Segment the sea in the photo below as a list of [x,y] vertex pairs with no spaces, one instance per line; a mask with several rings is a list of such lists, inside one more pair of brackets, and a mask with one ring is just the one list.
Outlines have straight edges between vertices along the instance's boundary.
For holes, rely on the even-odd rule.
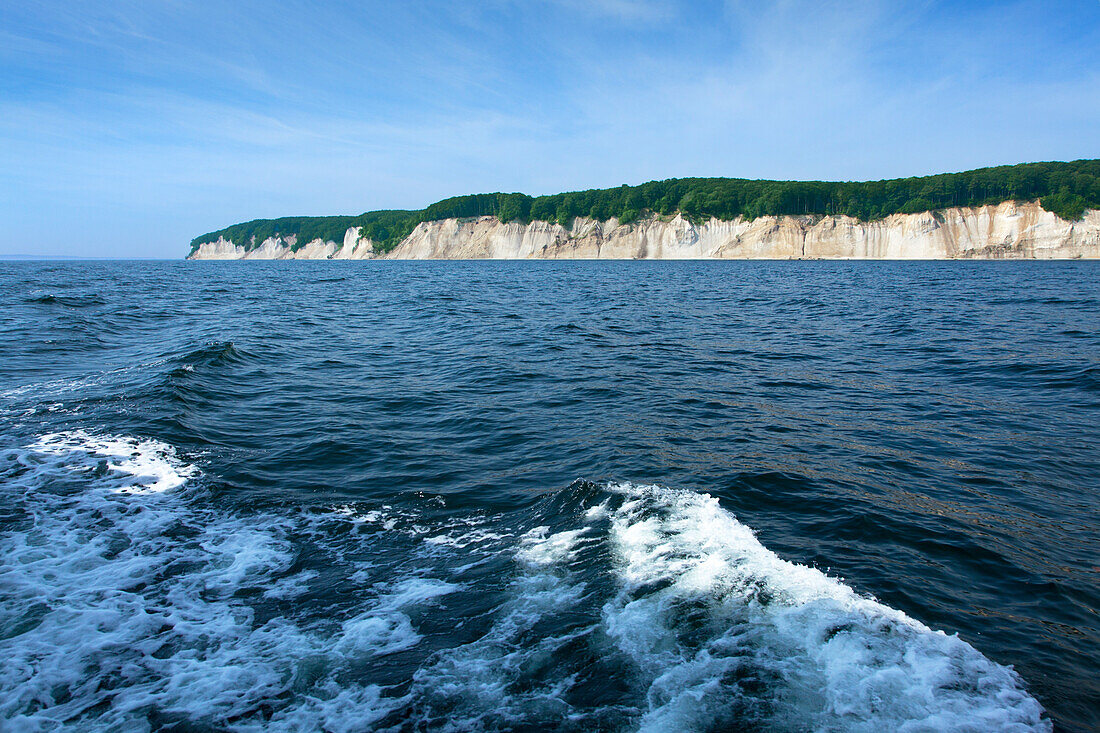
[[1100,262],[399,262],[50,261],[0,263],[0,729],[7,731],[895,731],[1096,731],[1100,718]]

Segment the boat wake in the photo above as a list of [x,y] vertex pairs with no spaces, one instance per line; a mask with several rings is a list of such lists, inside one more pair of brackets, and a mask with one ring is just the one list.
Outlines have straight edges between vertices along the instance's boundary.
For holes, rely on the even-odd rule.
[[101,730],[172,727],[232,730],[494,729],[633,730],[1050,730],[1050,724],[1015,672],[988,659],[962,639],[932,629],[814,569],[781,560],[711,496],[655,486],[579,482],[521,514],[447,513],[443,499],[414,505],[340,506],[325,512],[226,509],[199,467],[156,440],[73,431],[45,435],[29,446],[0,453],[3,532],[0,536],[0,647],[7,673],[0,679],[0,716],[14,729],[37,730],[66,724]]

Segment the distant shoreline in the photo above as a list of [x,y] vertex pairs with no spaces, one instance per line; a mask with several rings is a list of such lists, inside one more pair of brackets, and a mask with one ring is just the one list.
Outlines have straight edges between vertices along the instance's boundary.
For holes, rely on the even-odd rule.
[[416,259],[421,260],[520,259],[697,259],[805,260],[1100,259],[1100,209],[1088,209],[1074,222],[1045,209],[1039,201],[1021,202],[1007,201],[995,206],[962,207],[910,214],[894,214],[880,220],[864,221],[846,215],[810,216],[781,215],[729,220],[650,215],[630,222],[576,216],[568,226],[548,221],[506,222],[492,215],[421,222],[394,247],[384,247],[354,226],[329,238],[300,242],[296,235],[275,235],[243,245],[222,236],[191,251],[188,259],[269,260],[294,259]]
[[0,254],[0,261],[131,261],[178,261],[178,258],[153,257],[95,257],[68,255],[15,254]]
[[[315,259],[340,255],[322,251],[328,243],[358,251],[343,256],[358,258],[385,256],[411,257],[399,252],[423,227],[451,221],[463,222],[493,218],[503,225],[557,229],[556,233],[571,238],[592,222],[604,229],[680,219],[694,225],[772,220],[831,220],[841,224],[872,225],[898,216],[925,215],[941,220],[952,211],[998,208],[1007,203],[1034,205],[1068,223],[1082,220],[1088,210],[1100,210],[1100,159],[1027,163],[924,176],[871,181],[803,181],[724,178],[684,178],[536,196],[519,193],[488,193],[464,195],[441,200],[419,210],[377,210],[354,216],[297,216],[247,221],[193,238],[189,258],[289,258],[265,253],[250,255],[273,242],[294,252],[313,249],[312,253],[292,257]],[[686,256],[786,258],[798,254],[788,252],[725,255],[690,253]],[[613,257],[651,257],[644,242],[638,251]],[[466,257],[514,257],[518,255],[477,252]],[[953,256],[949,244],[944,251],[925,256],[933,258]],[[892,256],[854,252],[853,257]],[[238,254],[227,251],[225,244],[241,250]],[[829,251],[810,256],[837,256]],[[585,257],[604,257],[598,250]],[[517,256],[536,257],[541,254],[530,252]],[[444,258],[460,258],[464,255],[446,254]],[[999,246],[998,242],[987,242],[981,246]],[[553,243],[539,242],[546,249]]]

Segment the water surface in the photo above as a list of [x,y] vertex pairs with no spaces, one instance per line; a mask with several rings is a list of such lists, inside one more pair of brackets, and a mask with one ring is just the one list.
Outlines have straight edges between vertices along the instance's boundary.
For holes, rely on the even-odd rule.
[[16,728],[219,730],[724,730],[1088,730],[1100,728],[1100,540],[1100,286],[1091,263],[572,262],[95,262],[0,264],[0,656],[0,717]]

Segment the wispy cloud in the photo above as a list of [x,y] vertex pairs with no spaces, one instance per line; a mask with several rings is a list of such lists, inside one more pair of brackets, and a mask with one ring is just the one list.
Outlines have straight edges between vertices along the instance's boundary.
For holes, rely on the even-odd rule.
[[669,20],[674,17],[674,8],[671,3],[654,0],[541,0],[546,3],[560,8],[568,12],[599,16],[626,21],[650,23]]
[[244,0],[231,4],[151,2],[102,5],[26,5],[0,12],[0,115],[0,215],[10,224],[0,236],[0,250],[25,250],[29,240],[76,254],[173,254],[194,234],[253,217],[421,206],[443,196],[477,190],[521,190],[538,193],[688,175],[806,178],[877,178],[1024,160],[1094,156],[1100,144],[1100,12],[1051,4],[1041,11],[1027,4],[992,7],[864,0],[856,3],[650,2],[555,0],[454,4],[444,2],[312,4],[290,0],[277,6]]

